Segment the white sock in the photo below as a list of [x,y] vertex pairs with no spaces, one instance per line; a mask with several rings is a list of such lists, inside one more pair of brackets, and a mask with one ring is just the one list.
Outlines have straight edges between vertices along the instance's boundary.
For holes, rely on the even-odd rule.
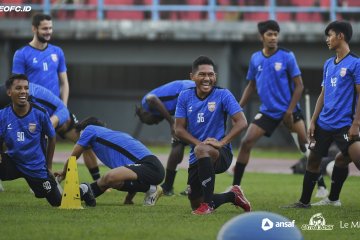
[[150,185],[150,187],[148,191],[151,192],[155,192],[157,190],[157,186],[155,185]]

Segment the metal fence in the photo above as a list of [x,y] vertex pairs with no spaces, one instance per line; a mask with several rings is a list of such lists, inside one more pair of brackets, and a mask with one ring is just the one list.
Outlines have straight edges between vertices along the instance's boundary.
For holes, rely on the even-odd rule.
[[294,14],[301,13],[308,13],[327,14],[327,20],[332,21],[347,14],[352,15],[360,12],[360,0],[264,0],[258,1],[240,0],[236,1],[226,0],[195,0],[173,1],[147,0],[139,1],[131,0],[127,1],[117,0],[61,0],[57,1],[47,0],[36,1],[20,0],[16,1],[12,0],[3,0],[0,4],[4,6],[11,5],[26,5],[31,6],[32,10],[39,11],[49,14],[58,11],[91,11],[94,15],[93,19],[102,20],[106,19],[106,11],[118,12],[140,12],[148,14],[148,20],[157,21],[161,20],[161,13],[166,12],[197,12],[204,13],[205,17],[200,20],[216,21],[220,21],[219,13],[266,13],[269,19],[278,20],[279,14],[290,13]]

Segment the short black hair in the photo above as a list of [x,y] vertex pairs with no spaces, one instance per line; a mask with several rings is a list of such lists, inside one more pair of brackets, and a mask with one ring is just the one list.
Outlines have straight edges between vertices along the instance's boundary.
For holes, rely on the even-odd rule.
[[327,36],[329,35],[329,31],[332,30],[338,35],[339,33],[343,33],[345,38],[345,40],[348,44],[350,42],[353,33],[352,26],[349,22],[345,21],[334,21],[329,24],[328,25],[325,30],[325,35]]
[[47,20],[50,21],[52,20],[51,16],[46,14],[40,13],[36,14],[35,14],[32,19],[32,26],[36,27],[36,28],[40,25],[41,21]]
[[14,74],[12,75],[6,80],[5,85],[7,90],[10,89],[12,85],[15,80],[25,80],[29,82],[29,81],[26,75],[24,74]]
[[86,118],[80,122],[76,124],[75,123],[75,128],[77,131],[81,131],[85,129],[88,125],[92,125],[105,127],[107,125],[103,121],[95,117],[88,117]]
[[206,56],[200,56],[196,59],[195,59],[192,65],[192,73],[194,73],[199,69],[197,68],[201,65],[212,65],[215,70],[215,65],[213,61],[213,60]]
[[268,21],[264,21],[257,23],[258,31],[262,36],[266,31],[271,30],[275,31],[280,32],[280,28],[278,23],[276,21],[272,20],[266,20]]

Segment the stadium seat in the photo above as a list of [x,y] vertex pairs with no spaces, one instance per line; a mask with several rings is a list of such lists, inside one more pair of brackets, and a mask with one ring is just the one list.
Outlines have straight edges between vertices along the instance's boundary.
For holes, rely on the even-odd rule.
[[[143,20],[144,18],[144,13],[141,11],[107,11],[106,14],[106,19],[111,20],[119,20],[123,19],[134,20]],[[134,0],[104,0],[104,4],[107,5],[135,5]]]
[[[241,19],[242,13],[240,12],[216,12],[216,18],[217,20],[234,21]],[[229,0],[218,0],[218,5],[221,6],[242,6],[245,4],[244,0],[235,0],[237,1]]]
[[350,7],[356,7],[354,6],[359,7],[360,5],[360,1],[358,0],[347,0],[347,6]]
[[[204,20],[205,13],[200,11],[190,11],[185,13],[184,13],[182,17],[183,20]],[[207,4],[207,0],[188,0],[186,1],[188,5],[203,5]]]
[[322,18],[320,13],[316,12],[312,13],[304,12],[298,12],[300,13],[296,13],[296,21],[301,22],[322,22]]
[[[97,19],[97,14],[96,10],[75,10],[74,17],[75,19],[80,20],[93,20]],[[83,3],[89,5],[93,6],[97,6],[97,0],[87,0],[88,2]]]
[[290,21],[294,20],[292,18],[292,13],[284,12],[280,12],[276,14],[276,18],[278,21],[282,21],[282,22],[286,21]]

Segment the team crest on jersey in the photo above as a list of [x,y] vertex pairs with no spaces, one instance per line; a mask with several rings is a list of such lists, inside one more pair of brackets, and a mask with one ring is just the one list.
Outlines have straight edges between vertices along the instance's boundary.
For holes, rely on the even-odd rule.
[[340,72],[340,76],[343,77],[346,75],[347,69],[348,68],[341,68]]
[[29,130],[32,134],[33,133],[36,131],[36,123],[29,123]]
[[216,102],[208,102],[208,109],[211,113],[212,112],[215,110],[216,106]]
[[274,67],[276,71],[280,71],[282,67],[282,63],[280,62],[275,62],[275,63]]
[[57,54],[51,54],[51,59],[55,62],[59,61],[58,60]]

